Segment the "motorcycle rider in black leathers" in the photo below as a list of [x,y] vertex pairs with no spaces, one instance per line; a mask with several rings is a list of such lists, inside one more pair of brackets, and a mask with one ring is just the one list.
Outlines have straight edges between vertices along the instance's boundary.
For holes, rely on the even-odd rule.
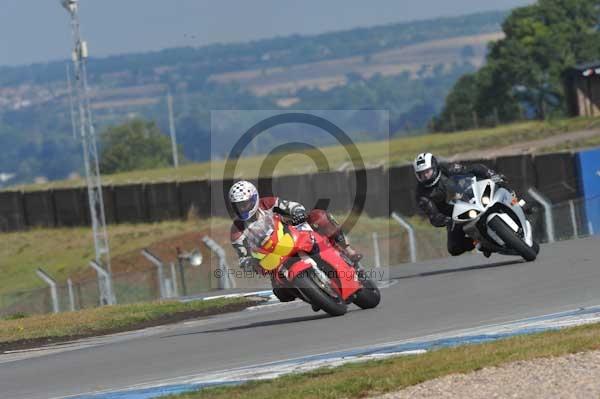
[[[418,207],[427,215],[432,225],[436,227],[446,227],[448,231],[447,238],[447,244],[448,252],[454,257],[476,248],[473,240],[465,235],[461,225],[455,225],[452,220],[453,205],[447,203],[446,190],[449,176],[471,174],[480,179],[491,179],[498,184],[505,181],[505,177],[482,164],[463,165],[458,163],[439,164],[436,158],[430,153],[421,153],[416,158],[413,165],[418,184],[416,194]],[[486,257],[490,256],[491,252],[480,248]]]

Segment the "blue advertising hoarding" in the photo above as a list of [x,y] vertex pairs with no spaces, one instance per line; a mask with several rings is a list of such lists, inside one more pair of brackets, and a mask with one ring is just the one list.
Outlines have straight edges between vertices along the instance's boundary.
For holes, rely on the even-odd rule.
[[581,152],[577,154],[581,190],[586,202],[585,210],[587,218],[588,225],[595,234],[600,234],[600,148]]

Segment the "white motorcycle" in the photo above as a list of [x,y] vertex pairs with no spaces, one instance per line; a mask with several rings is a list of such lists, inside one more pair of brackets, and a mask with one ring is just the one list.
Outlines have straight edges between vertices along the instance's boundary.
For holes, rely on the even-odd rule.
[[535,260],[539,251],[539,246],[533,239],[531,226],[525,215],[523,208],[525,202],[516,198],[513,193],[489,179],[478,181],[475,176],[467,175],[452,176],[448,181],[447,194],[447,201],[454,206],[452,218],[455,224],[461,224],[466,235],[479,242],[476,248],[507,255],[517,255],[522,257],[527,261]]

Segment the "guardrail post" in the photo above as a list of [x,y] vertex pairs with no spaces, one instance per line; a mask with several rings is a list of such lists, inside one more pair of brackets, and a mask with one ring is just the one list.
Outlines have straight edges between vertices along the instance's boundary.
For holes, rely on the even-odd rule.
[[56,282],[53,278],[40,268],[36,269],[36,274],[44,281],[49,285],[51,294],[53,313],[60,313],[60,308],[58,298],[57,287]]
[[177,280],[177,276],[176,272],[175,265],[172,261],[170,264],[171,279],[172,283],[173,293],[175,297],[179,297],[179,292]]
[[533,188],[529,188],[528,193],[538,202],[544,207],[545,212],[545,220],[548,239],[548,242],[551,243],[555,241],[555,233],[553,217],[552,205],[549,200],[536,190],[532,187]]
[[372,236],[373,244],[374,260],[374,264],[375,268],[380,268],[381,266],[380,252],[378,240],[378,233],[373,231]]
[[71,278],[68,278],[67,281],[68,289],[69,301],[70,307],[70,311],[75,311],[75,302],[74,295],[73,284]]
[[571,217],[573,232],[575,238],[579,238],[579,234],[578,230],[576,213],[575,208],[574,201],[570,199],[569,204]]
[[112,305],[116,304],[116,300],[112,288],[111,277],[107,271],[102,267],[93,259],[89,264],[98,274],[100,293],[100,299],[101,305]]
[[220,272],[219,283],[219,289],[230,289],[236,287],[235,281],[231,277],[228,266],[226,262],[225,252],[223,248],[215,241],[206,235],[202,240],[209,249],[216,254],[219,260],[219,268]]
[[159,291],[161,299],[163,299],[167,297],[166,293],[164,277],[163,269],[164,269],[162,261],[158,257],[153,254],[147,249],[142,249],[141,254],[153,264],[157,269],[158,281]]
[[408,231],[410,256],[411,263],[415,263],[417,260],[417,248],[416,243],[415,232],[413,226],[404,219],[398,214],[394,211],[391,215],[394,220],[395,220],[403,227]]

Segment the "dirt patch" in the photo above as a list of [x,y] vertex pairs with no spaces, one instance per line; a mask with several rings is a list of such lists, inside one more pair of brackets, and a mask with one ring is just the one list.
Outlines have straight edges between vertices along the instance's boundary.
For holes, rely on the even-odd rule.
[[159,318],[145,321],[124,327],[103,330],[77,335],[54,337],[47,337],[31,339],[27,339],[10,342],[0,343],[0,354],[8,351],[29,349],[36,348],[52,344],[57,344],[80,339],[107,335],[129,331],[133,331],[158,326],[172,324],[184,321],[222,314],[240,311],[252,306],[255,306],[263,301],[249,300],[242,303],[229,304],[219,308],[211,308],[191,311],[179,312],[163,316]]
[[[208,264],[211,259],[211,253],[202,242],[202,238],[207,235],[207,231],[194,231],[173,236],[156,242],[148,246],[147,249],[162,260],[166,264],[177,261],[177,248],[180,248],[182,252],[189,252],[195,249],[199,249]],[[143,248],[139,248],[132,251],[116,256],[111,259],[111,266],[113,274],[119,275],[120,274],[151,270],[153,267],[145,257],[140,254]],[[90,268],[87,268],[74,275],[73,282],[87,281],[96,279],[96,272]],[[219,242],[224,243],[225,234],[218,231],[211,231],[211,237]]]
[[542,139],[516,143],[506,146],[498,148],[493,148],[485,150],[478,150],[457,154],[449,159],[452,161],[471,159],[487,159],[518,154],[529,154],[537,152],[542,149],[573,141],[588,139],[600,135],[600,128],[591,129],[560,134]]

